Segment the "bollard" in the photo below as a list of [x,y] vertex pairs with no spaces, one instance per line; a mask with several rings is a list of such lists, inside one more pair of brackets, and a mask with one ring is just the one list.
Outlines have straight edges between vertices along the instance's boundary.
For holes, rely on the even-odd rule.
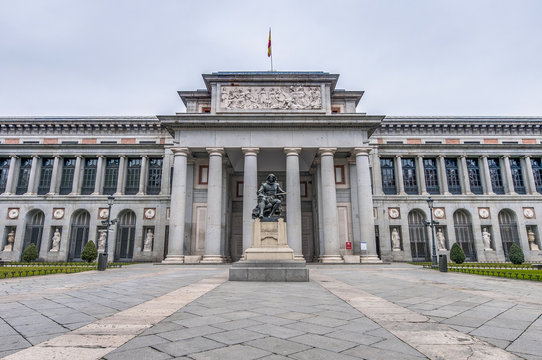
[[98,261],[98,265],[97,270],[102,271],[106,270],[107,266],[107,254],[103,253],[99,253]]
[[439,271],[442,272],[446,272],[448,271],[447,266],[447,255],[445,254],[440,254],[439,257]]

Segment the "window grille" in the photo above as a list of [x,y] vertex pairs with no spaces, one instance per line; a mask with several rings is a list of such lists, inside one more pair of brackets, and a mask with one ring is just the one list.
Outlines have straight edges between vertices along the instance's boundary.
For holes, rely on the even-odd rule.
[[477,194],[483,194],[483,189],[480,175],[479,162],[477,158],[467,158],[466,161],[467,165],[467,169],[470,187],[472,193]]
[[7,179],[8,179],[10,164],[10,158],[1,158],[0,161],[0,193],[2,193],[6,191]]
[[404,191],[408,194],[414,195],[418,194],[417,180],[416,175],[416,167],[415,160],[410,158],[402,158],[403,181],[404,185]]
[[436,162],[436,158],[423,158],[424,172],[424,178],[426,185],[426,189],[429,194],[439,194],[440,190],[438,180],[438,175]]
[[394,163],[393,158],[380,158],[380,162],[382,182],[382,187],[384,194],[395,195],[397,192],[395,180],[395,174]]
[[119,166],[119,158],[106,158],[106,165],[104,177],[104,181],[103,194],[106,195],[111,195],[115,193],[117,189],[118,180]]
[[518,158],[510,158],[509,161],[510,161],[510,165],[512,177],[513,187],[514,185],[514,191],[519,194],[526,194],[526,189],[523,178],[523,173],[521,165],[521,160]]
[[461,189],[459,172],[457,160],[456,158],[445,158],[445,163],[446,175],[448,183],[448,189],[451,194],[461,194]]
[[141,168],[141,158],[132,158],[128,160],[126,179],[125,194],[128,195],[134,195],[138,193],[139,189],[139,184]]
[[63,158],[63,167],[59,192],[60,195],[64,195],[68,194],[72,192],[76,160],[75,158]]
[[51,182],[54,163],[54,158],[44,158],[42,159],[40,176],[38,188],[38,195],[43,195],[48,193],[50,189]]
[[490,174],[490,178],[493,192],[496,194],[505,194],[504,185],[502,179],[502,175],[499,158],[488,158],[488,165]]
[[163,162],[163,158],[150,158],[149,161],[148,173],[147,184],[147,194],[152,195],[156,195],[160,193],[161,187],[161,183]]
[[94,191],[96,179],[97,165],[97,158],[88,158],[90,159],[85,159],[85,163],[84,167],[82,183],[81,194],[85,195],[92,194]]
[[20,163],[19,174],[16,190],[16,195],[22,195],[28,191],[29,180],[32,164],[32,158],[22,158]]

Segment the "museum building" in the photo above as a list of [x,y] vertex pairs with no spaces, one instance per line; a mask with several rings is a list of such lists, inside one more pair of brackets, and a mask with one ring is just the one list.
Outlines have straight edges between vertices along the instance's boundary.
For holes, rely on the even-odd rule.
[[[364,91],[347,91],[335,88],[339,75],[322,72],[220,72],[203,75],[205,90],[177,92],[186,106],[186,113],[142,117],[0,117],[0,259],[19,261],[24,248],[34,242],[43,261],[79,261],[84,243],[94,241],[102,250],[108,216],[116,221],[109,234],[109,261],[147,261],[171,263],[220,263],[240,260],[252,241],[252,212],[257,203],[257,190],[271,172],[286,192],[281,204],[287,227],[287,240],[296,257],[311,262],[338,263],[362,263],[386,261],[428,261],[431,257],[431,228],[425,224],[431,218],[427,198],[434,198],[433,217],[438,223],[434,229],[439,253],[449,253],[452,243],[459,243],[470,261],[506,261],[511,244],[519,244],[528,261],[542,261],[537,215],[542,217],[542,117],[392,117],[355,112]],[[108,198],[112,194],[114,201],[109,215]]]

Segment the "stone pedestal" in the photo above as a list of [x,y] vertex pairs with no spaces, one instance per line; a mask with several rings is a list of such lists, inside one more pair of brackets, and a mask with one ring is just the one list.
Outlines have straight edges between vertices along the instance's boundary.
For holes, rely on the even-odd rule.
[[252,246],[245,251],[244,260],[238,262],[232,265],[229,272],[229,281],[309,281],[309,273],[304,260],[294,260],[294,251],[287,245],[287,233],[286,224],[282,218],[277,220],[255,219],[253,225]]

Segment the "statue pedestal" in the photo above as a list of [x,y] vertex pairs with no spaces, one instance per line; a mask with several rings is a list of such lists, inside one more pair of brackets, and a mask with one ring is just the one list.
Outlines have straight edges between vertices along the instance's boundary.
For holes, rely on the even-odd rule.
[[286,224],[283,219],[255,219],[253,226],[253,237],[252,246],[245,251],[244,260],[238,262],[232,265],[229,272],[229,281],[309,281],[309,273],[304,260],[295,260],[293,250],[287,245]]

